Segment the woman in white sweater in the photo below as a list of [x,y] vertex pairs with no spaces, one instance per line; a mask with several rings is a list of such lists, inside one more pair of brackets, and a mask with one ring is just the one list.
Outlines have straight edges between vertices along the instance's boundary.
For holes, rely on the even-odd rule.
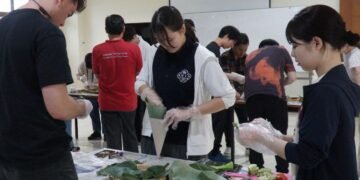
[[[218,63],[218,61],[214,54],[190,38],[191,31],[186,32],[184,23],[180,13],[177,9],[171,6],[163,6],[153,15],[151,26],[153,34],[161,46],[148,56],[135,84],[136,91],[141,97],[149,103],[166,106],[167,110],[164,120],[169,127],[165,140],[161,155],[183,159],[197,160],[207,155],[212,148],[214,139],[210,114],[232,106],[235,101],[235,90],[233,89]],[[145,113],[143,126],[142,153],[155,154],[153,139],[151,137],[151,130],[147,113]]]

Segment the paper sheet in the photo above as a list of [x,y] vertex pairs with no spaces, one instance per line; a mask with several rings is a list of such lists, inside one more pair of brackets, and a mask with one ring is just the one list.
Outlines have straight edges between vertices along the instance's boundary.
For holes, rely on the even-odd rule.
[[164,142],[167,132],[167,128],[165,124],[163,124],[163,120],[162,119],[150,118],[150,122],[152,130],[155,147],[156,153],[159,158],[160,156]]

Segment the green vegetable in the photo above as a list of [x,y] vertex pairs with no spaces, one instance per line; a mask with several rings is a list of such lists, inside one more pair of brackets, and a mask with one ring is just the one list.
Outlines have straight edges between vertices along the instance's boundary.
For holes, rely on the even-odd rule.
[[218,170],[206,164],[203,164],[196,162],[192,164],[190,164],[190,168],[191,167],[197,170],[204,171],[216,171]]
[[174,180],[224,180],[226,179],[216,174],[212,171],[203,171],[197,170],[193,168],[181,161],[174,161],[171,166],[169,170],[169,179]]
[[217,172],[222,171],[232,170],[234,169],[234,165],[232,161],[229,162],[221,165],[209,165],[213,168],[216,169]]
[[255,164],[250,164],[248,167],[248,171],[250,175],[257,175],[258,171],[259,171],[259,167]]
[[259,169],[259,167],[255,164],[250,164],[248,167],[248,171],[250,175],[254,175],[258,177],[258,180],[275,180],[276,178],[276,176],[272,173],[271,169],[267,168],[263,168]]

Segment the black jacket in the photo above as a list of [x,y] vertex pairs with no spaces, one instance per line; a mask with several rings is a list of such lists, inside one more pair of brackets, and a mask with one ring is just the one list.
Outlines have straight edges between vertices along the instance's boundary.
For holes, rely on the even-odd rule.
[[360,88],[350,80],[343,65],[339,65],[330,70],[318,83],[304,87],[304,94],[303,109],[299,119],[299,142],[296,144],[292,143],[288,143],[285,148],[286,157],[288,161],[299,165],[299,170],[297,176],[297,180],[332,180],[337,180],[341,179],[352,180],[358,179],[357,171],[355,142],[354,138],[355,132],[355,117],[358,113],[360,109]]

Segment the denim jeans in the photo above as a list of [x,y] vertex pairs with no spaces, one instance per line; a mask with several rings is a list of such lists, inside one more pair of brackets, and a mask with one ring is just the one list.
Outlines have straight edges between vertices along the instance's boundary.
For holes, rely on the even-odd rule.
[[45,166],[41,168],[20,169],[3,164],[0,161],[0,180],[76,180],[78,179],[73,161],[72,157],[70,152],[66,152],[66,154],[56,162],[52,162]]
[[100,118],[99,105],[97,99],[89,99],[89,100],[92,104],[93,105],[93,109],[90,113],[90,115],[92,122],[93,131],[96,132],[101,133],[101,122]]
[[[70,136],[72,137],[72,120],[67,120],[69,121],[65,121],[66,129],[66,133]],[[70,148],[71,150],[74,146],[73,140],[71,140],[70,144]]]

